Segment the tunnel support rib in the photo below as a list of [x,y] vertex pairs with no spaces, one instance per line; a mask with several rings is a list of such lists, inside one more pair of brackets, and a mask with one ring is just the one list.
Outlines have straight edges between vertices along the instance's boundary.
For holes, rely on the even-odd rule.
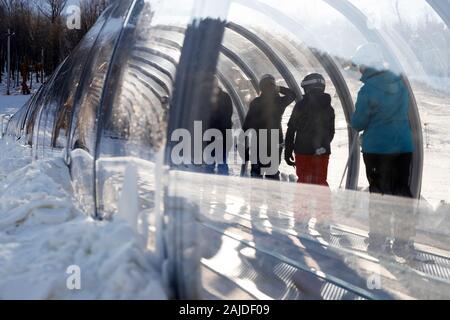
[[284,62],[280,59],[278,55],[274,50],[255,34],[244,27],[231,22],[227,23],[227,28],[237,33],[251,42],[263,52],[273,64],[284,79],[289,87],[294,91],[300,100],[302,96],[302,92],[295,78],[289,69]]

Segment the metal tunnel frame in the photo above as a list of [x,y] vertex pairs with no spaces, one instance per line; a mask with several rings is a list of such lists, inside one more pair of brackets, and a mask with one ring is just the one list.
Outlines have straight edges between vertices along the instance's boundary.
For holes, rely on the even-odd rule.
[[[250,80],[256,92],[259,92],[258,78],[250,67],[235,53],[233,51],[222,45],[221,48],[221,53],[229,59],[239,67]],[[230,94],[237,111],[241,123],[243,123],[245,119],[246,111],[245,113],[246,108],[244,103],[237,92],[234,88],[232,84],[222,73],[218,72],[218,76],[220,80],[226,89]],[[169,25],[160,25],[156,27],[161,30],[176,32],[184,35],[186,29],[181,27]],[[175,41],[170,40],[165,38],[160,37],[158,38],[162,40],[167,44],[173,47],[181,50],[182,46]]]
[[[350,91],[338,66],[331,56],[324,52],[320,52],[307,46],[306,47],[322,66],[329,76],[338,93],[343,108],[347,123],[350,123],[351,117],[356,109]],[[358,147],[351,147],[360,145],[357,138],[357,134],[348,124],[349,154],[348,173],[346,183],[346,189],[357,190],[359,176],[360,164],[360,152]],[[285,28],[287,24],[303,32],[308,33],[303,26],[293,19],[287,16],[279,10],[268,5],[254,0],[235,0],[235,2],[259,12],[277,21],[276,15],[281,15],[284,19],[282,22]],[[312,35],[311,40],[316,41]]]
[[237,92],[234,88],[231,82],[219,71],[218,70],[217,74],[220,81],[224,86],[225,88],[229,93],[230,94],[237,111],[241,124],[242,125],[245,119],[246,114],[245,111],[245,105]]
[[232,22],[228,22],[226,27],[231,30],[237,33],[251,42],[263,52],[268,58],[276,68],[283,77],[288,85],[296,94],[299,101],[302,96],[302,92],[295,78],[289,69],[285,64],[279,57],[277,53],[265,42],[255,34],[242,26],[236,24]]
[[[337,65],[327,53],[321,53],[315,50],[309,48],[309,50],[327,72],[336,88],[343,107],[345,116],[348,123],[355,109],[351,94],[342,74]],[[291,88],[296,88],[298,96],[302,95],[301,91],[293,75],[279,57],[277,53],[271,48],[261,39],[248,29],[230,22],[227,27],[250,41],[262,51],[274,65]],[[347,176],[346,189],[357,190],[359,174],[360,162],[360,154],[358,148],[352,148],[356,138],[356,133],[348,126],[349,144],[349,171]],[[233,61],[238,61],[242,60],[234,53]],[[296,26],[299,24],[288,18],[289,22]],[[244,73],[251,76],[246,69],[249,68],[245,65]],[[291,87],[290,83],[295,83],[295,86]],[[243,63],[237,63],[239,67]]]
[[[351,94],[343,76],[334,60],[326,53],[322,53],[310,48],[308,48],[311,53],[319,62],[329,75],[337,91],[342,104],[347,122],[349,123],[355,108]],[[229,22],[226,27],[244,37],[256,46],[274,65],[289,85],[296,90],[298,96],[301,97],[302,93],[295,78],[281,59],[276,52],[254,33],[247,29],[234,23]],[[360,162],[360,154],[358,148],[351,148],[356,141],[356,133],[348,126],[349,151],[350,155],[349,160],[349,170],[347,176],[346,189],[357,190],[359,174]],[[258,83],[258,79],[250,67],[233,51],[222,45],[221,52],[238,66],[251,81],[256,91],[259,92]],[[219,78],[231,95],[236,107],[242,123],[245,116],[245,106],[231,83],[227,80],[223,74],[219,74]],[[271,7],[262,4],[256,9],[266,14],[274,13]],[[184,29],[179,27],[171,26],[161,26],[161,29],[183,33]],[[302,27],[295,21],[287,17],[288,22],[300,28]]]
[[450,29],[450,0],[426,0],[427,2],[433,9],[442,19]]
[[256,92],[260,93],[259,86],[259,82],[258,78],[251,68],[234,52],[226,47],[222,45],[222,47],[221,51],[224,55],[235,63],[235,64],[239,66],[239,67],[250,80]]
[[[234,24],[228,23],[226,27],[234,31],[253,43],[274,65],[288,84],[291,83],[295,84],[297,94],[300,98],[303,94],[294,77],[288,68],[275,52],[263,41],[250,31],[240,26]],[[237,65],[250,80],[256,92],[259,92],[259,79],[250,67],[234,52],[222,44],[221,49],[221,53]],[[245,118],[245,105],[232,85],[223,74],[219,73],[218,75],[221,81],[232,96],[233,101],[236,103],[237,111],[239,115],[241,122],[243,122]],[[158,29],[176,32],[183,34],[185,33],[185,29],[181,27],[166,25],[158,26]],[[177,43],[161,37],[165,42],[170,41],[174,46],[179,47]]]

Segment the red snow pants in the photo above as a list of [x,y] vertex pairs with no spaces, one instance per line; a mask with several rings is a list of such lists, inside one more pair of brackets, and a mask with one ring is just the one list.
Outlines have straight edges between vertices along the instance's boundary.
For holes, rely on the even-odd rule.
[[317,156],[307,155],[296,155],[296,171],[298,178],[298,183],[311,184],[325,186],[329,186],[327,182],[328,168],[329,160],[330,156],[328,155]]

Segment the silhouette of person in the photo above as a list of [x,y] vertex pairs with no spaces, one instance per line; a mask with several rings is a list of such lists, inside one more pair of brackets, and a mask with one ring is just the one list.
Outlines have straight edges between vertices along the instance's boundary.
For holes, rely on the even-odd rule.
[[[216,76],[214,79],[214,86],[212,100],[212,107],[210,112],[209,129],[216,129],[220,131],[223,139],[220,150],[214,150],[212,156],[217,159],[221,159],[218,163],[206,165],[206,172],[212,174],[216,172],[216,166],[217,168],[217,173],[221,175],[229,175],[229,167],[227,161],[227,155],[228,151],[227,142],[227,130],[231,130],[232,128],[233,105],[231,97],[219,86],[219,81]],[[215,153],[217,152],[221,153],[218,155]]]
[[[261,95],[253,100],[250,104],[249,111],[244,122],[243,128],[244,132],[254,128],[258,134],[258,138],[256,142],[252,139],[252,143],[256,143],[257,156],[253,160],[251,167],[251,176],[257,178],[262,178],[265,176],[267,179],[280,180],[280,175],[279,171],[274,174],[266,174],[266,168],[274,166],[278,169],[281,162],[281,158],[284,140],[281,123],[283,114],[288,106],[297,98],[295,93],[289,88],[277,86],[275,78],[271,75],[264,75],[259,83]],[[277,149],[277,154],[272,154],[271,135],[272,131],[278,131],[279,135],[279,139]],[[266,149],[268,158],[272,161],[268,164],[262,163],[260,153],[260,149]],[[264,131],[260,130],[266,130],[267,135],[263,137]]]
[[[331,152],[331,143],[334,138],[335,132],[335,112],[331,105],[331,96],[325,93],[326,84],[323,76],[319,74],[311,74],[306,77],[302,83],[305,93],[304,99],[297,103],[294,109],[289,122],[286,137],[286,141],[285,160],[288,165],[296,167],[297,174],[299,183],[315,184],[317,185],[328,186],[327,180],[329,159]],[[293,153],[295,153],[295,163],[293,157]]]

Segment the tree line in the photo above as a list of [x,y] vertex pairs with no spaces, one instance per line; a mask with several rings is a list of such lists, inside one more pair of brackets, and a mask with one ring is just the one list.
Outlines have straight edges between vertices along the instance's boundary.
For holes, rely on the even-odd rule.
[[58,65],[66,58],[92,26],[111,0],[80,0],[79,4],[80,22],[79,28],[69,28],[67,21],[71,13],[66,11],[68,7],[68,0],[0,0],[0,83],[5,82],[7,66],[7,50],[8,30],[10,30],[11,51],[11,81],[13,86],[19,86],[21,82],[26,84],[33,76],[35,82],[40,82],[53,72]]

